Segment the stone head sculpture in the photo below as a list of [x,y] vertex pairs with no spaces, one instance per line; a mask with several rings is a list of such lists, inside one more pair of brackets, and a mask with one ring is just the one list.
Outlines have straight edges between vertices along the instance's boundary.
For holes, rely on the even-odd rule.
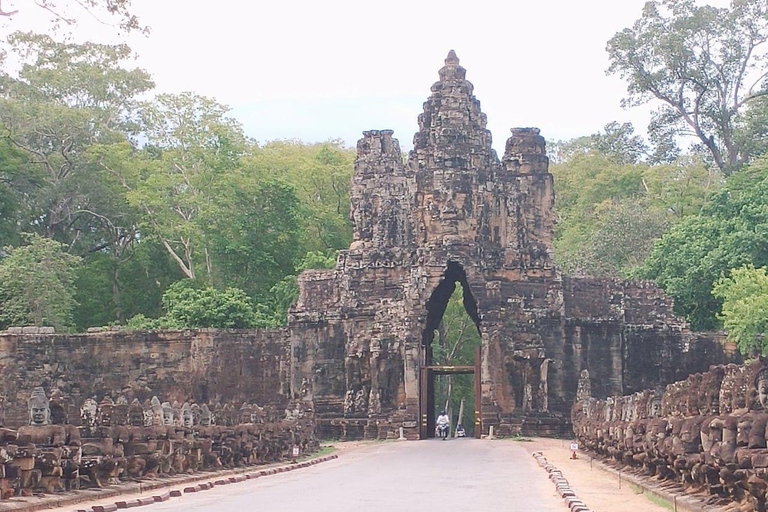
[[163,426],[173,426],[174,422],[174,415],[172,405],[168,402],[162,402],[162,422]]
[[65,397],[59,389],[55,389],[51,391],[51,396],[49,401],[51,414],[51,423],[60,425],[67,423],[67,410]]
[[113,408],[113,425],[127,425],[129,422],[129,403],[127,399],[124,395],[120,395],[116,401]]
[[92,398],[87,398],[84,402],[80,410],[81,421],[83,425],[89,427],[93,427],[96,425],[98,410],[98,403]]
[[200,426],[211,426],[213,423],[213,416],[207,404],[203,404],[200,409]]
[[128,420],[130,425],[137,427],[144,426],[145,418],[144,414],[144,410],[141,404],[138,399],[134,398],[128,409]]
[[197,403],[193,403],[190,407],[192,416],[192,422],[193,426],[195,426],[200,425],[201,411],[200,407]]
[[174,401],[171,407],[173,412],[173,426],[182,426],[182,415],[181,406],[178,401]]
[[114,424],[113,411],[115,404],[110,396],[105,396],[99,404],[98,424],[102,426],[111,426]]
[[763,367],[758,371],[755,384],[757,396],[757,402],[756,406],[764,410],[768,410],[768,367]]
[[647,418],[658,418],[661,416],[662,406],[662,401],[663,391],[660,389],[656,389],[653,394],[649,397],[648,404],[648,411]]
[[51,414],[49,401],[42,387],[38,387],[33,390],[28,403],[29,409],[30,425],[39,426],[51,425]]
[[152,411],[153,417],[153,426],[161,426],[165,424],[164,419],[164,409],[158,398],[154,395],[151,400],[150,405]]
[[185,402],[181,408],[181,412],[182,424],[185,428],[191,428],[193,425],[193,416],[191,408],[189,404]]

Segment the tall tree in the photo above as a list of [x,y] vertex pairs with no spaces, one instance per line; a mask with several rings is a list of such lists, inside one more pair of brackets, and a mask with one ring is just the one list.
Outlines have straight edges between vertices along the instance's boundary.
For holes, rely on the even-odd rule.
[[100,196],[92,191],[102,183],[98,170],[86,156],[91,146],[125,140],[125,132],[131,129],[130,117],[136,105],[135,98],[154,86],[146,71],[138,69],[129,70],[122,67],[130,56],[130,49],[123,45],[114,46],[89,43],[82,45],[57,43],[47,36],[20,33],[10,37],[16,50],[27,59],[18,76],[0,75],[0,127],[3,140],[27,157],[24,163],[25,191],[22,195],[28,215],[28,223],[22,230],[37,232],[71,246],[80,243],[79,253],[84,253],[114,241],[112,234],[100,232],[107,212],[96,207],[93,201]]
[[304,243],[307,250],[322,252],[347,248],[351,241],[352,231],[349,216],[349,192],[355,154],[353,150],[347,149],[338,141],[314,144],[308,144],[297,141],[273,141],[255,151],[246,160],[247,168],[258,175],[271,178],[277,177],[294,187],[302,205],[302,221],[304,228]]
[[[146,147],[140,159],[114,158],[107,154],[102,155],[101,165],[116,177],[127,190],[130,203],[143,211],[144,217],[143,227],[146,232],[157,237],[185,275],[193,280],[199,277],[207,279],[213,271],[210,249],[205,238],[201,215],[216,205],[215,194],[220,183],[239,171],[239,161],[246,149],[246,141],[238,124],[226,115],[228,109],[214,100],[188,93],[178,95],[164,94],[145,104],[141,112],[142,135],[146,140]],[[124,145],[124,152],[131,149]]]
[[768,94],[768,70],[765,59],[768,36],[768,4],[763,0],[733,0],[730,8],[718,8],[707,5],[699,5],[693,0],[654,0],[646,3],[641,16],[631,28],[624,29],[608,41],[607,49],[611,63],[608,72],[619,75],[628,82],[628,96],[621,102],[626,106],[635,106],[655,100],[661,105],[654,113],[649,131],[668,140],[678,135],[693,136],[707,150],[717,167],[727,175],[746,164],[750,155],[737,136],[737,116],[752,102]]
[[29,235],[27,245],[16,247],[4,247],[5,255],[0,262],[0,328],[12,325],[52,325],[58,330],[68,330],[72,325],[72,312],[76,304],[74,297],[74,289],[75,267],[79,264],[80,259],[65,252],[65,247],[60,243],[35,235]]
[[751,264],[757,267],[768,266],[768,160],[763,157],[741,171],[729,177],[721,190],[714,192],[698,214],[689,216],[671,228],[656,245],[641,271],[641,276],[654,280],[674,299],[677,312],[687,317],[695,328],[712,328],[718,325],[717,314],[721,310],[722,298],[711,295],[714,283],[723,276],[729,276],[732,269]]

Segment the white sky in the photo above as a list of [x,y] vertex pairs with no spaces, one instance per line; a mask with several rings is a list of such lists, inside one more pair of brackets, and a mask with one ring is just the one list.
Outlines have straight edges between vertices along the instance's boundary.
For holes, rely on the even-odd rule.
[[[270,0],[133,0],[135,11],[152,30],[150,37],[130,36],[129,43],[138,55],[137,65],[151,72],[160,92],[194,91],[229,105],[248,135],[260,141],[294,137],[309,142],[340,138],[352,147],[365,129],[393,129],[403,149],[410,149],[418,115],[449,49],[455,49],[487,117],[496,149],[501,152],[511,126],[538,126],[548,140],[565,139],[596,132],[612,120],[633,122],[640,133],[645,133],[649,109],[622,110],[619,103],[626,86],[618,77],[604,74],[608,64],[606,42],[616,32],[632,24],[639,17],[645,0],[562,0],[462,1]],[[48,25],[45,18],[33,22],[27,13],[37,9],[30,0],[15,0],[22,12],[2,30]],[[76,35],[79,40],[104,31],[84,24]],[[728,5],[724,0],[710,0],[715,5]]]

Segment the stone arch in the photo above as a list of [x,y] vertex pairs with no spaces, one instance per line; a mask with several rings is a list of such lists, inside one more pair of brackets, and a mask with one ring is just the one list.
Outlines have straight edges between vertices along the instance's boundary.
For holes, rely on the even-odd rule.
[[425,327],[422,333],[422,348],[425,353],[425,364],[432,364],[432,353],[431,346],[434,339],[434,332],[439,326],[449,301],[455,290],[455,284],[458,283],[462,286],[463,304],[465,310],[474,323],[477,330],[482,335],[480,328],[480,319],[476,300],[469,285],[466,272],[461,264],[456,261],[449,261],[443,278],[432,293],[426,303],[427,314]]

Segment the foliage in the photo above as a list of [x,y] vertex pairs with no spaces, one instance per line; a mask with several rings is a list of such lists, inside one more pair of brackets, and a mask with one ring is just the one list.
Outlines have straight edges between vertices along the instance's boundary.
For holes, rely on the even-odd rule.
[[[125,32],[137,31],[148,33],[147,27],[143,26],[138,18],[131,10],[131,0],[35,0],[33,5],[48,12],[51,17],[52,29],[57,30],[62,26],[73,29],[78,25],[78,17],[94,18],[103,24],[107,24],[109,20],[115,20],[119,29]],[[20,10],[5,10],[0,1],[0,17],[14,17]],[[25,9],[32,2],[24,2]]]
[[[135,97],[154,86],[147,73],[140,69],[127,70],[122,67],[130,56],[130,50],[124,46],[101,45],[90,43],[83,45],[57,43],[47,36],[17,33],[10,38],[16,50],[28,59],[16,77],[0,72],[0,124],[4,142],[26,157],[19,164],[14,184],[26,224],[20,229],[56,239],[68,245],[77,244],[81,255],[105,242],[100,225],[107,221],[116,227],[120,224],[111,216],[120,212],[123,204],[108,204],[105,199],[115,196],[98,194],[93,188],[102,182],[87,156],[87,149],[94,144],[112,143],[125,138],[124,133],[131,128],[130,118],[136,105]],[[110,239],[107,243],[120,243]]]
[[619,75],[628,82],[628,95],[623,101],[623,106],[635,106],[654,100],[661,106],[655,111],[649,129],[652,139],[671,141],[678,135],[693,136],[705,148],[718,168],[727,175],[738,170],[753,156],[737,135],[739,114],[751,103],[768,93],[765,60],[768,37],[768,6],[764,0],[739,0],[733,2],[730,9],[698,4],[693,0],[654,0],[646,3],[641,16],[631,28],[624,29],[608,41],[607,49],[611,63],[608,72]]
[[762,158],[740,172],[729,177],[722,189],[712,194],[709,201],[698,214],[690,216],[671,228],[656,245],[639,273],[643,277],[652,279],[674,298],[677,312],[688,318],[694,328],[703,329],[712,328],[718,325],[716,314],[721,310],[721,299],[712,295],[713,284],[723,276],[728,277],[732,269],[751,264],[757,267],[768,265],[768,159]]
[[579,274],[619,277],[627,277],[640,267],[652,249],[655,242],[666,230],[669,225],[669,219],[665,212],[649,206],[648,201],[641,198],[626,198],[621,200],[603,202],[595,207],[592,231],[587,234],[585,243],[572,244],[563,257],[563,269],[572,273]]
[[567,141],[558,141],[548,144],[548,153],[553,163],[564,163],[577,156],[594,152],[603,155],[612,162],[619,165],[632,164],[638,163],[644,159],[649,151],[647,145],[641,136],[635,135],[632,123],[619,123],[614,121],[605,125],[604,130],[588,136],[580,137]]
[[[566,271],[582,274],[623,277],[632,275],[648,254],[653,244],[670,225],[687,216],[698,212],[710,191],[717,189],[721,181],[718,173],[707,168],[694,158],[679,159],[672,164],[660,165],[621,163],[628,161],[628,155],[622,158],[605,154],[592,147],[582,145],[579,151],[570,152],[560,163],[551,166],[557,192],[556,210],[558,217],[555,245],[558,265]],[[563,148],[574,147],[574,144],[564,143]]]
[[355,154],[353,150],[345,149],[339,141],[315,144],[307,144],[297,141],[273,141],[255,151],[245,159],[246,169],[263,177],[276,177],[293,186],[302,205],[304,245],[308,251],[340,250],[348,247],[351,242],[352,232],[349,216],[349,192]]
[[175,283],[169,287],[163,297],[163,304],[166,311],[167,324],[174,326],[191,327],[237,328],[241,329],[253,327],[255,322],[255,310],[252,300],[242,290],[230,287],[223,290],[217,290],[213,288],[194,288],[186,280]]
[[158,328],[171,329],[194,328],[234,328],[241,329],[256,327],[256,311],[252,300],[242,290],[235,288],[220,290],[208,287],[198,288],[195,283],[187,279],[172,284],[163,295],[163,307],[167,313],[158,319],[151,319],[142,314],[135,315],[126,323],[127,329],[154,329]]
[[38,235],[28,235],[27,245],[4,248],[5,256],[0,262],[0,328],[15,325],[50,325],[61,331],[67,331],[72,325],[72,312],[77,304],[74,298],[74,287],[75,269],[81,260],[65,252],[65,248],[62,244]]
[[751,355],[757,352],[765,355],[768,351],[765,335],[768,328],[768,276],[765,268],[758,268],[748,265],[737,269],[732,270],[729,277],[723,277],[715,283],[712,294],[723,301],[722,312],[720,316],[724,326],[728,332],[728,338],[736,342],[744,355]]

